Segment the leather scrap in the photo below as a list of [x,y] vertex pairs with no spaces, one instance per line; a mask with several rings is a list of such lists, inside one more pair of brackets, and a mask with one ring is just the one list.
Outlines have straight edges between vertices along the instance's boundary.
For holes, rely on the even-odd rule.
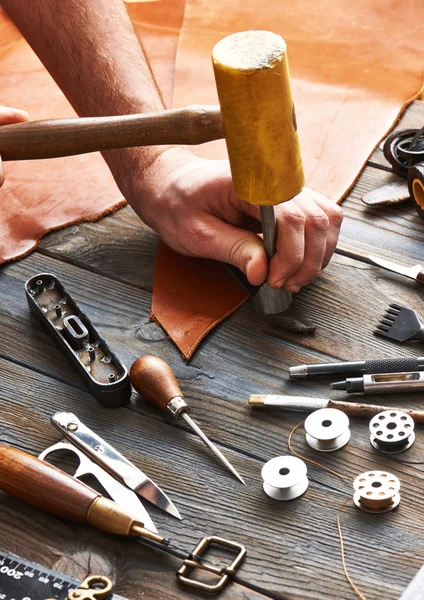
[[215,261],[197,258],[188,258],[173,251],[161,241],[159,241],[156,260],[151,318],[162,326],[186,359],[190,359],[198,345],[207,333],[246,302],[248,296],[226,270],[222,264]]

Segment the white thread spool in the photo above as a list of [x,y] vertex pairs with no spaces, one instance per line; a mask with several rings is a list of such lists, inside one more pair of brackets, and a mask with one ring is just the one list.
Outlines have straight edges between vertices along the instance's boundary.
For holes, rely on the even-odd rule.
[[268,461],[262,468],[263,489],[268,496],[274,499],[284,501],[292,500],[302,495],[308,489],[307,467],[305,463],[299,458],[292,456],[279,456]]
[[356,506],[365,512],[376,513],[381,513],[390,511],[397,507],[400,501],[400,482],[397,477],[387,472],[381,471],[368,471],[358,476],[355,480],[353,486],[355,491],[353,499]]
[[350,438],[349,419],[346,414],[339,410],[332,408],[323,408],[315,411],[309,415],[305,421],[304,426],[306,433],[306,440],[309,446],[318,451],[323,452],[329,452],[337,450],[341,448],[347,444]]
[[370,441],[373,447],[383,453],[391,454],[401,452],[411,447],[415,439],[414,426],[414,422],[410,415],[402,411],[396,410],[387,410],[379,413],[372,418],[369,425],[370,433]]

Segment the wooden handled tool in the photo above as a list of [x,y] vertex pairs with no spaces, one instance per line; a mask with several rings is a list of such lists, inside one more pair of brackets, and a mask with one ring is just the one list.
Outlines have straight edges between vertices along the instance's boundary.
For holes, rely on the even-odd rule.
[[198,106],[194,105],[182,108],[166,110],[155,113],[89,118],[52,119],[0,126],[0,155],[3,161],[52,158],[126,147],[139,146],[183,144],[195,145],[224,137],[219,106]]
[[57,468],[30,455],[17,449],[4,445],[0,445],[0,489],[34,506],[57,516],[88,524],[109,533],[121,535],[141,536],[165,544],[169,543],[163,537],[144,528],[142,523],[135,522],[118,504],[104,497],[83,483]]
[[359,418],[370,419],[381,412],[388,410],[401,410],[410,415],[413,420],[418,424],[424,424],[424,411],[419,411],[408,409],[394,409],[396,408],[369,404],[348,402],[310,397],[302,397],[282,395],[251,395],[248,404],[255,407],[259,407],[266,406],[283,408],[292,411],[300,411],[309,412],[324,408],[335,408],[354,418]]
[[[235,192],[244,202],[260,206],[265,248],[269,259],[276,253],[276,226],[273,206],[289,200],[301,192],[304,184],[304,177],[291,90],[285,41],[278,35],[267,31],[248,31],[231,35],[218,42],[213,49],[212,58],[231,170]],[[262,306],[255,307],[265,314],[274,314],[285,311],[291,305],[291,295],[282,289],[276,290],[265,284],[257,296]]]
[[189,426],[202,440],[228,469],[244,484],[244,481],[238,473],[221,452],[207,437],[188,414],[190,409],[188,405],[183,398],[183,395],[173,372],[169,365],[159,357],[151,356],[143,356],[135,361],[132,366],[130,372],[130,376],[131,382],[136,391],[163,411],[169,411],[173,416],[183,418]]

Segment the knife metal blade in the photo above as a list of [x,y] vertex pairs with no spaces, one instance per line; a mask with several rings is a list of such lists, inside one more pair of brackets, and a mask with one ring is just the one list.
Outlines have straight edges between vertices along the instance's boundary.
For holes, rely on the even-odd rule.
[[110,445],[82,423],[73,413],[59,412],[51,417],[51,422],[63,435],[67,439],[115,477],[136,493],[175,517],[181,519],[179,511],[167,495],[145,474]]
[[38,457],[41,461],[54,452],[61,451],[71,452],[77,456],[79,460],[79,464],[73,476],[76,479],[88,474],[94,476],[111,498],[118,504],[136,521],[143,524],[145,528],[155,533],[158,533],[156,528],[148,512],[136,494],[114,478],[106,471],[87,457],[84,453],[69,442],[65,440],[53,445],[42,452]]
[[341,245],[338,245],[334,253],[358,260],[364,263],[381,267],[389,271],[402,275],[419,282],[420,283],[424,283],[424,267],[419,264],[409,267],[398,264],[374,254],[365,253],[345,247]]

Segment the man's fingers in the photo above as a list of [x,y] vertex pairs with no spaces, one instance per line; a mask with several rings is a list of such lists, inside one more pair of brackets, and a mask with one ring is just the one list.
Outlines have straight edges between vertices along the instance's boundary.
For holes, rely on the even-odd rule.
[[0,125],[3,125],[28,121],[29,120],[29,116],[27,112],[22,110],[9,107],[0,106]]
[[343,211],[339,206],[318,193],[314,193],[314,200],[326,214],[329,220],[329,228],[327,234],[327,242],[322,267],[323,270],[328,264],[335,250],[337,243],[343,219]]
[[305,246],[304,256],[302,264],[296,273],[286,280],[285,289],[292,292],[297,292],[302,287],[312,282],[321,271],[327,245],[327,235],[329,227],[329,220],[325,212],[314,202],[298,197],[295,202],[302,210],[305,216],[305,236],[304,240]]
[[268,283],[273,287],[282,287],[288,279],[298,271],[302,264],[304,259],[304,253],[305,227],[306,219],[304,213],[300,207],[290,201],[275,208],[277,223],[277,234],[276,253],[271,261],[268,277]]

